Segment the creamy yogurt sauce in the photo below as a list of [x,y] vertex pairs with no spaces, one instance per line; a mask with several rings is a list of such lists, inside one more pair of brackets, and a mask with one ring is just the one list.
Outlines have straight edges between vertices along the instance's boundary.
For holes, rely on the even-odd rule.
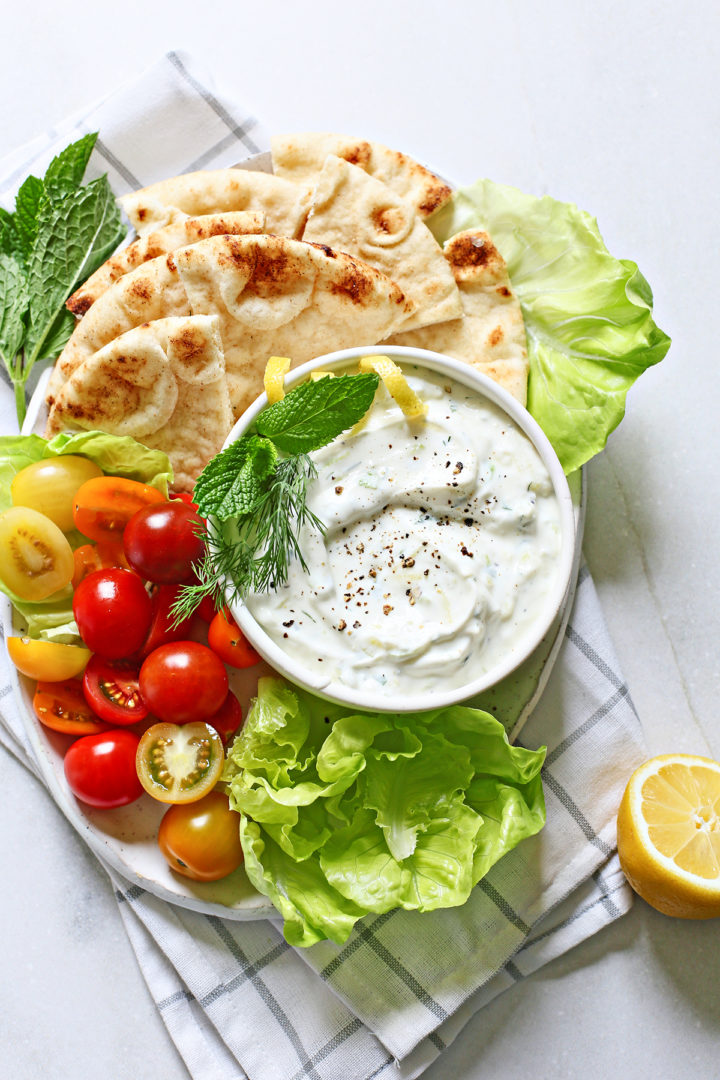
[[365,423],[312,455],[319,475],[308,487],[308,506],[327,526],[325,537],[307,527],[300,538],[308,573],[294,560],[286,586],[247,598],[247,606],[258,623],[286,654],[324,678],[364,691],[410,694],[460,687],[478,678],[509,655],[531,629],[555,583],[561,545],[560,506],[547,471],[531,441],[503,411],[473,389],[423,368],[402,366],[409,383],[427,405],[426,418],[409,422],[381,383]]

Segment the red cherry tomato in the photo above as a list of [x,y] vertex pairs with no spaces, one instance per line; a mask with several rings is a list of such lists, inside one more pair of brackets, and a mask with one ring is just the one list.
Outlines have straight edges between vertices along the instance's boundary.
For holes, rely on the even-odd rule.
[[139,668],[131,663],[119,661],[111,662],[95,654],[90,660],[83,675],[83,693],[88,704],[101,719],[115,725],[126,726],[145,719],[149,711],[140,695],[138,679]]
[[126,729],[112,729],[104,733],[84,736],[72,744],[65,755],[64,764],[66,778],[72,792],[79,800],[99,808],[114,808],[131,803],[141,796],[144,790],[137,776],[135,761],[139,737]]
[[194,613],[201,619],[208,624],[211,623],[217,612],[214,601],[210,596],[205,595]]
[[249,643],[228,612],[224,610],[215,615],[209,626],[208,633],[208,644],[224,663],[239,669],[250,667],[260,662],[261,657]]
[[128,479],[107,476],[86,481],[76,492],[73,502],[73,515],[75,526],[83,535],[97,541],[120,540],[126,525],[137,510],[148,504],[165,502],[164,496],[156,488]]
[[152,603],[139,578],[133,572],[123,569],[107,569],[91,573],[78,585],[73,598],[73,611],[82,639],[89,649],[107,659],[121,659],[136,653],[144,643],[150,627],[152,612]]
[[140,691],[151,712],[162,720],[179,724],[206,720],[219,710],[228,693],[228,679],[226,670],[220,659],[206,646],[190,640],[159,646],[144,661],[140,671]]
[[191,494],[187,492],[174,492],[169,495],[172,500],[179,500],[192,507],[196,512],[198,508],[197,504],[194,502]]
[[182,501],[177,500],[143,507],[128,521],[123,538],[124,550],[130,565],[145,578],[156,583],[168,584],[184,582],[191,578],[193,564],[203,556],[204,544],[199,534],[204,524],[193,508]]
[[164,644],[187,639],[193,622],[192,615],[175,625],[174,617],[171,613],[171,609],[180,592],[180,585],[155,585],[151,593],[152,611],[152,620],[149,633],[141,652],[141,656],[145,658],[155,649]]
[[170,867],[183,876],[200,881],[215,881],[230,874],[242,864],[243,854],[239,835],[240,815],[230,808],[227,796],[215,789],[197,801],[172,806],[163,817],[158,834],[158,845]]
[[38,681],[33,700],[33,708],[37,717],[43,725],[53,730],[72,735],[88,735],[95,734],[108,730],[108,725],[101,720],[86,701],[81,680],[77,679],[69,679],[62,682],[50,682]]
[[239,702],[233,691],[229,691],[225,701],[218,711],[207,719],[207,723],[217,730],[226,746],[231,743],[236,733],[243,723],[243,713]]

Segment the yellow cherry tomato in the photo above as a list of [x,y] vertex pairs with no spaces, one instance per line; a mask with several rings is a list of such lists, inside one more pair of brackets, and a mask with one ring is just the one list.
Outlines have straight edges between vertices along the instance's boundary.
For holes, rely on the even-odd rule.
[[48,682],[60,682],[80,675],[84,670],[91,656],[90,650],[82,646],[76,646],[21,637],[7,637],[8,653],[13,664],[24,674],[31,678]]
[[74,559],[71,547],[60,528],[49,518],[33,509],[22,506],[14,506],[0,514],[0,577],[9,590],[24,601],[35,602],[43,600],[70,584],[74,571]]
[[85,481],[102,476],[102,471],[93,461],[77,455],[66,455],[36,462],[19,471],[11,482],[11,493],[13,505],[33,508],[48,517],[64,532],[74,529],[73,512],[73,498],[77,490]]

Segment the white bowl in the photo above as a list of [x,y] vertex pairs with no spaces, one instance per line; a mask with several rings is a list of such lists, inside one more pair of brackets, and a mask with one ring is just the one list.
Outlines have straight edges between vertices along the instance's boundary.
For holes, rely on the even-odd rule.
[[[233,600],[230,604],[233,615],[243,632],[268,663],[286,678],[323,698],[365,710],[377,712],[414,712],[439,708],[465,700],[488,689],[506,677],[532,653],[551,626],[564,602],[570,583],[575,545],[576,526],[571,495],[562,467],[548,439],[524,407],[497,384],[466,364],[435,352],[404,347],[380,345],[348,349],[321,356],[291,371],[286,377],[286,386],[290,388],[304,381],[314,369],[331,370],[347,366],[349,362],[370,354],[382,354],[400,362],[411,363],[450,377],[484,397],[506,412],[531,441],[548,471],[559,505],[561,547],[555,580],[538,617],[521,636],[516,647],[497,664],[466,684],[448,689],[440,684],[437,690],[414,694],[390,695],[347,686],[339,681],[322,677],[285,652],[266,632],[244,604]],[[230,445],[245,433],[268,403],[267,394],[262,394],[245,412],[231,430],[224,446]]]

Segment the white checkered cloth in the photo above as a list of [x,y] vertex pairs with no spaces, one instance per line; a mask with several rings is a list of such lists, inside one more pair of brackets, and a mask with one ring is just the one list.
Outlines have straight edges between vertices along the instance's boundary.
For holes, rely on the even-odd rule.
[[[524,746],[549,746],[543,773],[548,825],[495,866],[463,907],[424,915],[399,911],[363,920],[344,947],[325,942],[303,951],[287,946],[275,921],[243,923],[195,913],[160,900],[109,871],[123,919],[147,985],[193,1080],[368,1080],[378,1077],[408,1080],[421,1074],[486,1002],[627,912],[632,896],[620,870],[615,849],[615,815],[627,776],[646,756],[638,719],[609,641],[591,578],[583,567],[563,647],[540,703],[521,733]],[[0,161],[0,190],[5,206],[28,171],[41,175],[54,153],[86,131],[101,131],[90,167],[93,176],[107,171],[117,195],[185,170],[227,166],[268,146],[260,125],[234,103],[214,93],[186,55],[170,53],[133,83]],[[10,688],[4,655],[0,659],[0,742],[31,770],[38,772]],[[8,387],[0,384],[0,426],[5,433],[15,430],[13,397]]]

